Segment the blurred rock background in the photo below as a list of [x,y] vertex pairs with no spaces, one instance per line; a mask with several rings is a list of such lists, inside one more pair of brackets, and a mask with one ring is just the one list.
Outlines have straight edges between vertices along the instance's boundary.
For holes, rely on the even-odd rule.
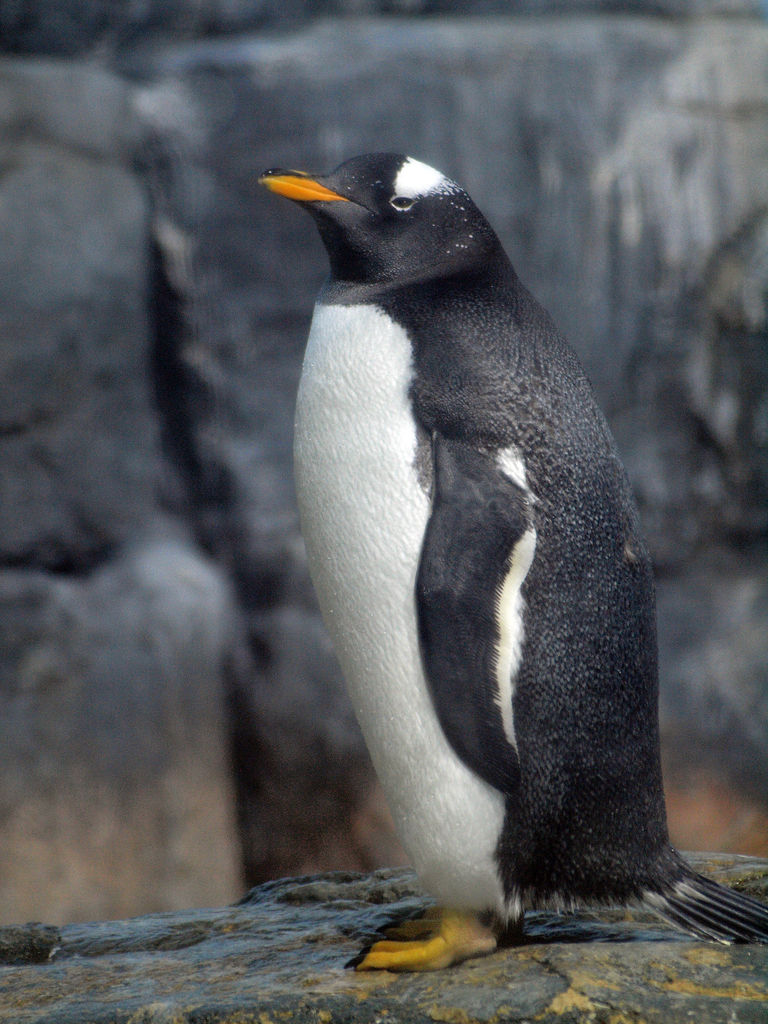
[[363,150],[402,150],[438,167],[465,185],[499,232],[523,280],[552,312],[580,354],[612,425],[639,499],[657,570],[665,772],[673,837],[684,848],[768,853],[768,31],[754,0],[282,0],[0,0],[0,799],[0,923],[37,918],[56,923],[226,902],[269,876],[341,867],[369,868],[403,861],[315,605],[295,513],[290,460],[293,401],[314,294],[326,273],[324,255],[309,218],[255,186],[259,171],[276,164],[322,171]]

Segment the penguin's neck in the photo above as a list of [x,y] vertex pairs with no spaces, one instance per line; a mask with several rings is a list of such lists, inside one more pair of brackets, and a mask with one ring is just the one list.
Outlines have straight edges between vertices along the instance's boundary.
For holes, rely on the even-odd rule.
[[393,298],[406,302],[409,296],[440,295],[446,296],[467,293],[493,295],[497,302],[500,295],[506,295],[511,302],[518,292],[527,295],[504,249],[498,244],[490,255],[478,264],[436,274],[428,270],[416,269],[411,273],[400,270],[391,278],[364,281],[348,279],[331,272],[321,289],[316,302],[321,305],[366,305],[375,306],[390,305]]

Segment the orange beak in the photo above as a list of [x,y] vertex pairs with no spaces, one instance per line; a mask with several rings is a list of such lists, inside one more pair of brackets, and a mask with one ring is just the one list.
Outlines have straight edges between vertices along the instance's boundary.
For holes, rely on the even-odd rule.
[[343,196],[325,187],[303,172],[277,169],[267,171],[258,179],[258,183],[272,191],[293,200],[305,202],[318,201],[349,201]]

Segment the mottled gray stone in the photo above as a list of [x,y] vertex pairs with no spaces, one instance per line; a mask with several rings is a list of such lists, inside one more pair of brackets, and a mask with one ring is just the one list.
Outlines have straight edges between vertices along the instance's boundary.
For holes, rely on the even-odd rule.
[[725,776],[734,788],[759,804],[768,802],[768,588],[768,567],[764,564],[730,564],[723,558],[697,567],[681,579],[662,579],[656,584],[660,657],[666,669],[660,711],[662,734],[669,757],[669,768],[676,775],[704,768]]
[[[4,142],[3,167],[7,170],[9,152],[26,139],[54,144],[111,162],[131,162],[142,139],[142,125],[132,108],[130,91],[125,82],[96,63],[74,61],[0,57],[0,137]],[[129,194],[126,198],[126,207],[129,213],[136,200]],[[105,213],[102,204],[94,204],[97,212]]]
[[45,143],[11,141],[13,126],[0,141],[0,358],[5,397],[0,412],[0,563],[44,567],[86,567],[111,548],[127,541],[156,511],[155,489],[159,472],[157,437],[147,374],[146,242],[148,215],[146,196],[139,180],[124,167]]
[[[407,863],[398,842],[379,840],[370,761],[326,633],[315,611],[288,606],[250,616],[248,635],[254,662],[239,678],[233,701],[233,756],[236,761],[245,875],[251,883],[307,870],[308,865],[370,867]],[[383,828],[391,833],[391,823],[386,819]]]
[[130,44],[138,38],[147,38],[160,33],[187,38],[259,28],[291,25],[306,15],[308,4],[305,0],[222,0],[144,0],[140,3],[128,0],[0,0],[0,47],[7,52],[70,56],[81,54],[100,48],[112,48]]
[[166,516],[158,493],[164,470],[151,370],[153,335],[149,300],[150,196],[135,166],[145,130],[131,108],[131,90],[119,78],[95,67],[54,61],[2,59],[0,63],[0,675],[0,746],[4,758],[0,790],[0,877],[0,921],[10,922],[44,914],[53,922],[129,914],[232,899],[240,890],[240,862],[225,713],[225,662],[234,647],[236,612],[227,580],[196,546],[189,532]]
[[0,877],[12,881],[0,887],[0,922],[19,922],[34,914],[55,923],[226,901],[240,892],[240,855],[235,826],[233,785],[228,765],[223,676],[224,659],[231,646],[235,609],[226,583],[217,569],[181,540],[158,537],[80,580],[25,570],[0,572],[0,744],[4,756],[0,785]]
[[[545,1022],[643,1021],[664,1024],[763,1020],[768,1002],[768,946],[724,946],[692,940],[644,912],[611,910],[560,915],[538,912],[527,915],[527,937],[522,944],[447,970],[419,975],[397,975],[387,972],[354,973],[344,965],[389,924],[418,913],[429,905],[410,871],[380,871],[368,876],[345,873],[270,882],[254,890],[236,907],[50,929],[40,925],[0,930],[0,1020],[22,1024],[124,1024],[131,1022],[261,1022],[412,1022],[451,1021],[463,1024],[535,1020]],[[723,858],[698,864],[722,880],[764,897],[768,861]]]
[[144,0],[140,3],[121,0],[0,0],[0,48],[8,52],[66,56],[117,49],[162,36],[186,40],[262,30],[277,32],[320,17],[337,16],[351,18],[362,16],[393,15],[418,17],[439,15],[468,16],[587,14],[651,15],[677,18],[711,16],[759,17],[764,12],[759,0]]

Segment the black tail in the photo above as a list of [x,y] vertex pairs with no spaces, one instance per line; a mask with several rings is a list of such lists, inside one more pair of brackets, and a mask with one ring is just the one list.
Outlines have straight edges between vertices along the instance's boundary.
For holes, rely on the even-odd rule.
[[701,938],[727,943],[734,942],[768,942],[768,905],[729,889],[705,877],[686,869],[682,877],[666,886],[662,892],[646,892],[646,902],[663,917],[679,927]]

